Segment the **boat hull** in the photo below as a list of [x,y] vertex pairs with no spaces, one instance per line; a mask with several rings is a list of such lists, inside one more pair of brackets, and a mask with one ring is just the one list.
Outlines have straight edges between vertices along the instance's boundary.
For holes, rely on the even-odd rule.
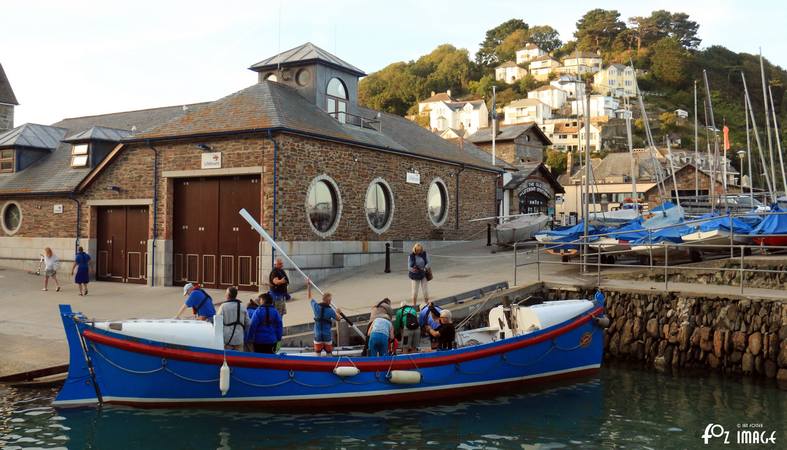
[[[425,400],[459,400],[475,394],[503,392],[517,386],[590,375],[600,368],[603,351],[603,331],[593,318],[603,314],[603,306],[599,305],[589,311],[569,320],[533,333],[490,343],[447,351],[388,357],[313,357],[282,355],[268,355],[182,346],[128,337],[109,331],[96,329],[74,317],[69,308],[62,313],[71,353],[70,375],[53,405],[61,407],[106,403],[150,407],[171,407],[201,405],[245,405],[259,407],[333,407],[350,406],[379,407],[384,405],[419,403]],[[420,381],[414,384],[397,384],[390,374],[396,370],[420,373]],[[220,390],[220,371],[225,355],[230,370],[228,391],[223,396]],[[338,366],[353,366],[361,370],[357,375],[342,378],[332,371]]]
[[751,243],[751,238],[743,235],[733,235],[731,240],[730,231],[719,229],[705,231],[698,231],[682,236],[682,239],[689,247],[707,252],[729,252],[729,246],[732,241],[732,245],[745,245]]
[[787,236],[762,236],[760,237],[753,237],[752,240],[756,245],[767,246],[771,246],[778,247],[787,246]]

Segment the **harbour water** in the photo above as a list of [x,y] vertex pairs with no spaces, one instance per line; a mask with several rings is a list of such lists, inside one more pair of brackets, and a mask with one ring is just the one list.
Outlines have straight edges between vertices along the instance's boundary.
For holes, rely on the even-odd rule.
[[598,448],[734,448],[718,439],[705,446],[701,437],[709,423],[720,424],[733,435],[739,426],[759,425],[761,431],[775,432],[777,445],[770,448],[782,448],[787,437],[787,394],[773,385],[713,376],[698,377],[660,374],[631,368],[614,367],[603,369],[598,377],[571,384],[559,385],[492,398],[470,400],[460,403],[381,411],[345,412],[318,411],[293,413],[226,410],[148,410],[120,407],[88,408],[56,410],[49,405],[56,389],[25,390],[0,387],[0,449],[40,448],[99,449],[242,449],[265,448],[523,448],[527,449]]

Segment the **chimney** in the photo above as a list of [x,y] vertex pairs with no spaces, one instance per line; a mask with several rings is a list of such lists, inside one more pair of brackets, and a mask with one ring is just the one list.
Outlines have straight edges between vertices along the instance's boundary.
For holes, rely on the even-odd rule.
[[451,90],[449,89],[445,91],[447,92],[446,93],[448,97],[451,97]]

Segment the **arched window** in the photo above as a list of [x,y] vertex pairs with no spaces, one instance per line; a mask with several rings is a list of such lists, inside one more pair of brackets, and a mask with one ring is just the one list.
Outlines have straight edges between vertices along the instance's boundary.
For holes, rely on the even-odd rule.
[[392,221],[393,211],[394,207],[393,198],[389,185],[381,178],[376,178],[369,186],[366,196],[366,202],[365,207],[367,220],[371,228],[378,233],[382,233],[387,230]]
[[326,237],[334,231],[338,223],[341,212],[341,200],[337,186],[331,178],[322,174],[313,180],[308,190],[306,202],[306,210],[310,225],[315,232],[322,237]]
[[326,89],[327,101],[327,109],[328,113],[335,117],[339,122],[344,123],[346,122],[346,118],[348,94],[346,87],[340,79],[336,78],[332,78],[329,82]]
[[9,202],[4,205],[0,214],[0,224],[7,235],[13,235],[18,231],[21,225],[22,217],[21,209],[17,203],[13,202]]
[[446,187],[443,181],[439,179],[435,179],[431,184],[428,191],[427,198],[428,214],[431,221],[435,226],[441,226],[445,221],[447,217],[448,205],[448,197]]

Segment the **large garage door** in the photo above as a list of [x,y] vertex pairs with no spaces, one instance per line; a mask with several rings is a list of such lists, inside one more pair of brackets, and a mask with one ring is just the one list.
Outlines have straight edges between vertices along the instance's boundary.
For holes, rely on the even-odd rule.
[[146,206],[116,206],[98,208],[97,221],[97,276],[98,280],[138,283],[145,284],[147,277],[147,271],[148,207]]
[[260,238],[237,212],[244,207],[255,217],[260,217],[260,176],[235,176],[218,178],[179,179],[175,181],[174,197],[173,238],[173,283],[199,282],[207,287],[218,288],[236,286],[250,290],[256,290],[258,285],[257,272],[259,265],[258,251]]

